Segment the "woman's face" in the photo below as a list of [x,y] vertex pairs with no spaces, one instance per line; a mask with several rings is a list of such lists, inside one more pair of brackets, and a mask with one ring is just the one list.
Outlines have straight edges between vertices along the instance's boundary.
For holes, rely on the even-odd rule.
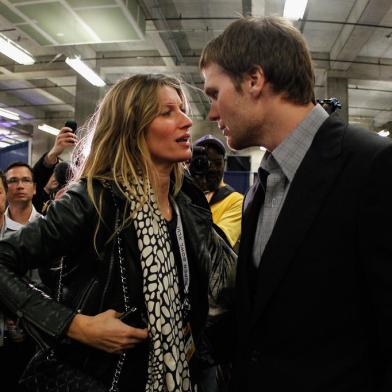
[[178,162],[186,161],[191,158],[190,128],[193,123],[184,111],[185,109],[180,97],[174,88],[167,86],[163,86],[159,92],[160,112],[150,125],[147,131],[146,138],[147,145],[153,162],[156,166],[171,169],[173,163]]

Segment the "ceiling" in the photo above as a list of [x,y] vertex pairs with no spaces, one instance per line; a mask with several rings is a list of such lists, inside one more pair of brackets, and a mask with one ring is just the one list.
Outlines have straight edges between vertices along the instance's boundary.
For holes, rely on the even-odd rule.
[[[76,74],[64,61],[67,56],[79,55],[102,76],[108,85],[100,89],[97,97],[102,96],[110,85],[127,75],[143,72],[161,72],[181,76],[188,84],[193,116],[196,121],[205,121],[209,102],[200,90],[203,84],[197,65],[200,52],[207,41],[221,33],[228,24],[243,14],[258,16],[263,15],[283,14],[284,0],[87,0],[0,0],[0,32],[30,52],[37,61],[32,65],[19,65],[0,53],[0,107],[20,114],[21,121],[11,121],[0,117],[0,127],[9,129],[8,135],[0,135],[7,144],[10,138],[31,138],[37,134],[37,125],[44,123],[60,128],[66,119],[77,118],[77,91],[81,92]],[[327,78],[347,78],[348,98],[342,102],[348,109],[349,120],[376,130],[392,128],[392,0],[309,0],[303,19],[295,23],[308,42],[316,69],[316,98],[328,98]]]

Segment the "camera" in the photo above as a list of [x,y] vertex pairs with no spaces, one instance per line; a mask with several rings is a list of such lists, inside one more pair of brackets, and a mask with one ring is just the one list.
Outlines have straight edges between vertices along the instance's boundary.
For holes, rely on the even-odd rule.
[[334,113],[337,109],[341,109],[343,107],[342,106],[340,102],[337,98],[334,97],[330,97],[332,98],[320,100],[322,99],[317,99],[317,103],[318,103],[330,114]]
[[207,152],[205,148],[206,147],[196,146],[193,149],[192,153],[192,157],[190,161],[189,168],[189,170],[192,176],[197,175],[206,175],[208,171],[209,167],[209,161],[207,156]]

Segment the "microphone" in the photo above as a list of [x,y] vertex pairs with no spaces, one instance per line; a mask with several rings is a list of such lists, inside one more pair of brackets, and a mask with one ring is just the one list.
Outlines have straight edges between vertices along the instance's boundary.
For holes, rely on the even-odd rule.
[[72,120],[69,120],[65,122],[65,127],[71,128],[72,132],[75,133],[77,129],[77,125],[76,121]]

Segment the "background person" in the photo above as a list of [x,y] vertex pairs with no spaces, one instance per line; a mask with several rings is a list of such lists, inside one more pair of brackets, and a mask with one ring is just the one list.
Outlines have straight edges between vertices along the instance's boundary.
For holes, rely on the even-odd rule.
[[51,191],[50,187],[51,183],[50,180],[56,166],[59,162],[59,156],[64,152],[66,148],[73,147],[76,145],[78,139],[73,130],[68,127],[62,127],[51,149],[40,158],[33,167],[33,172],[36,184],[36,193],[33,198],[33,204],[37,211],[41,213],[44,205],[47,201],[51,199]]
[[7,203],[7,185],[6,178],[3,172],[1,170],[0,173],[0,239],[3,238],[6,226],[5,223],[5,214]]
[[28,164],[21,162],[15,162],[10,164],[5,171],[7,186],[7,194],[8,206],[5,214],[6,220],[6,232],[14,231],[18,230],[28,223],[37,219],[40,215],[33,206],[32,200],[36,192],[36,186],[32,168]]
[[[40,215],[35,209],[32,203],[32,199],[35,193],[35,184],[32,169],[29,165],[22,162],[14,162],[7,167],[4,175],[0,176],[3,182],[1,192],[2,193],[0,210],[4,210],[7,197],[8,206],[2,214],[3,224],[1,230],[1,237],[3,238],[11,233],[18,231],[29,222],[35,221]],[[3,338],[3,343],[0,348],[0,354],[2,366],[2,372],[4,376],[2,380],[3,385],[7,385],[14,391],[19,391],[18,380],[22,373],[25,367],[35,350],[35,345],[33,341],[26,333],[20,323],[20,318],[8,311],[0,299],[0,328]],[[36,284],[40,283],[38,271],[34,269],[25,274],[25,277]]]
[[[231,247],[238,251],[239,240],[241,229],[241,222],[243,195],[237,192],[223,181],[225,165],[225,158],[226,152],[223,143],[212,135],[208,134],[200,138],[194,142],[193,146],[204,147],[207,160],[208,160],[208,167],[206,171],[202,173],[196,173],[191,171],[192,176],[201,190],[205,193],[206,197],[211,209],[214,224],[220,228],[219,234],[228,241]],[[191,161],[191,170],[192,168],[192,159]]]
[[301,33],[282,17],[263,18],[242,18],[234,22],[220,35],[208,43],[201,55],[200,66],[205,79],[205,90],[211,99],[210,119],[218,122],[231,148],[238,150],[254,146],[264,146],[267,150],[260,164],[258,181],[246,197],[238,265],[236,295],[236,330],[237,350],[233,391],[365,391],[386,391],[392,388],[392,248],[389,233],[392,211],[389,205],[392,195],[392,142],[373,133],[341,122],[336,114],[329,115],[321,106],[314,104],[314,72],[309,51]]
[[[77,183],[49,208],[46,217],[33,222],[0,244],[0,296],[11,311],[21,313],[23,321],[55,340],[57,355],[65,362],[81,369],[109,387],[119,358],[124,361],[118,385],[121,391],[190,391],[194,376],[192,355],[204,327],[210,301],[217,307],[220,290],[214,284],[214,271],[220,266],[229,272],[234,270],[234,253],[212,230],[210,212],[203,194],[183,177],[183,162],[190,158],[190,128],[192,123],[186,113],[187,102],[180,83],[177,79],[161,75],[136,75],[115,84],[104,97],[91,121],[91,152],[81,164]],[[61,256],[66,256],[65,265],[71,265],[63,285],[67,288],[64,303],[58,303],[26,285],[20,277],[28,269],[36,265],[43,266]],[[135,308],[135,318],[129,326],[118,318],[122,312]]]
[[54,200],[59,198],[64,191],[67,184],[72,177],[72,165],[67,162],[59,162],[55,167],[51,176],[46,184],[45,189],[50,198],[50,199],[45,202],[42,208],[42,214],[46,215],[47,210]]

